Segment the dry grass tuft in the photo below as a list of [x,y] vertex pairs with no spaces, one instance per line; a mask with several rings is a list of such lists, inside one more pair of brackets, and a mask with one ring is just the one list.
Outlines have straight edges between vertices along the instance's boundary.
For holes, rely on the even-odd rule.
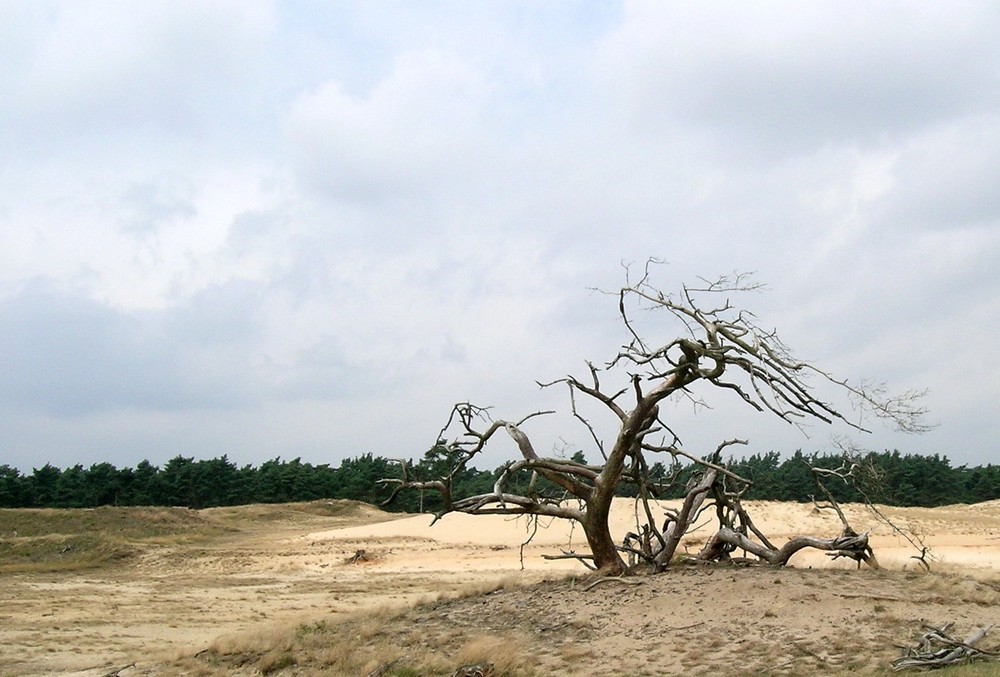
[[226,668],[235,671],[251,666],[262,675],[283,674],[291,668],[291,674],[316,675],[365,675],[378,669],[388,676],[402,677],[411,676],[451,675],[458,665],[488,662],[494,664],[498,675],[516,676],[532,674],[531,657],[518,647],[530,645],[529,638],[510,634],[476,634],[466,639],[460,629],[428,634],[429,628],[414,624],[412,615],[420,611],[384,608],[374,612],[366,612],[338,622],[319,621],[305,625],[276,624],[251,632],[219,638],[195,660],[174,661],[189,672],[199,663],[222,671],[207,674],[224,674]]
[[223,656],[245,654],[266,654],[274,652],[289,651],[293,648],[297,633],[302,626],[286,623],[277,623],[258,626],[251,630],[231,635],[225,635],[215,638],[208,647],[208,651]]
[[530,656],[525,655],[523,651],[518,648],[527,644],[526,638],[521,637],[489,635],[479,635],[468,640],[456,653],[453,658],[456,663],[461,664],[493,663],[499,674],[515,674],[526,669],[530,662]]
[[565,663],[572,664],[576,664],[585,659],[589,659],[595,657],[595,652],[593,648],[584,643],[574,642],[571,641],[559,647],[558,653]]
[[995,606],[1000,605],[1000,589],[986,581],[978,580],[967,575],[947,573],[933,573],[924,575],[914,584],[913,589],[923,595],[927,596],[928,600],[943,603],[960,602],[985,606]]
[[263,656],[257,663],[257,667],[261,674],[266,676],[279,671],[283,669],[297,664],[295,657],[290,651],[278,650],[272,650]]

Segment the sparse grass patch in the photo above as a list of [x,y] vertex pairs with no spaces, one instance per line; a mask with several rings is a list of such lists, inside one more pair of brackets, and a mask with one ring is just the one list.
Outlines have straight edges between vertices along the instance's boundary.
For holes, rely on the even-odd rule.
[[290,666],[297,664],[296,658],[290,651],[284,650],[272,650],[263,656],[257,663],[257,667],[261,674],[266,676]]
[[949,667],[934,671],[935,677],[997,677],[1000,673],[1000,662],[994,661],[989,662],[977,662],[964,665]]
[[337,522],[349,521],[353,524],[364,524],[391,520],[407,516],[401,513],[387,513],[371,505],[356,501],[343,499],[326,499],[306,502],[275,504],[257,504],[208,508],[200,511],[209,520],[221,525],[231,524],[241,529],[254,529],[271,523],[287,521],[301,521],[303,517],[318,522],[323,518],[332,518]]
[[367,641],[379,636],[383,633],[386,627],[386,619],[375,617],[367,617],[357,623],[355,632],[358,639],[362,641]]
[[455,654],[454,661],[459,664],[493,663],[498,674],[512,674],[518,671],[524,670],[529,663],[529,659],[519,647],[524,646],[526,642],[525,638],[507,636],[487,635],[479,635],[467,641]]
[[986,582],[977,580],[968,576],[952,573],[934,573],[921,575],[921,580],[912,587],[914,591],[929,597],[929,601],[941,603],[962,602],[986,606],[995,606],[1000,605],[1000,590]]
[[117,538],[101,533],[94,534],[66,535],[58,534],[0,540],[0,573],[18,573],[71,571],[93,569],[127,560],[138,553],[139,549]]
[[260,656],[273,652],[290,651],[295,646],[297,632],[302,627],[289,623],[261,624],[252,630],[234,634],[219,636],[212,641],[207,651],[220,656],[254,654]]
[[[567,580],[522,590],[520,585],[484,583],[439,596],[424,607],[403,609],[387,607],[357,615],[339,623],[328,620],[274,630],[256,639],[244,635],[238,645],[215,648],[232,652],[204,659],[207,664],[242,672],[249,666],[263,674],[314,675],[364,675],[379,668],[390,677],[449,677],[459,665],[494,663],[498,675],[513,677],[547,674],[585,674],[606,658],[579,630],[592,625],[592,616],[561,611],[560,624],[545,627],[544,649],[538,646],[537,629],[524,619],[526,600],[546,600],[576,594]],[[726,671],[741,675],[766,674],[887,675],[888,653],[884,649],[907,634],[899,631],[901,621],[895,618],[896,606],[877,599],[864,604],[865,616],[877,625],[877,632],[859,644],[857,636],[831,632],[820,637],[798,637],[776,625],[761,642],[742,634],[750,631],[742,624],[727,626],[726,632],[700,627],[679,646],[664,647],[665,665],[674,665],[678,654],[683,665],[698,665],[700,669]],[[976,586],[951,577],[944,581],[924,580],[906,585],[919,598],[957,592],[976,595],[993,591],[988,585]],[[993,665],[940,674],[977,677],[1000,674]],[[721,656],[734,649],[742,656],[738,668]],[[781,579],[790,587],[813,574],[795,572],[793,578]],[[598,602],[602,596],[587,593],[579,601]],[[767,572],[767,583],[778,579]],[[904,592],[892,591],[891,596],[905,596]],[[782,616],[772,611],[767,617]]]
[[586,644],[575,642],[568,642],[559,648],[559,656],[571,667],[583,660],[592,658],[595,650]]
[[[450,676],[459,665],[486,662],[494,663],[498,676],[525,677],[535,674],[530,669],[530,657],[520,647],[531,644],[526,636],[478,634],[466,639],[463,630],[435,624],[433,610],[383,608],[372,612],[361,613],[340,622],[324,620],[296,626],[276,624],[266,629],[219,638],[208,649],[197,656],[197,660],[218,670],[228,667],[234,671],[252,666],[263,675],[276,674],[288,669],[295,675],[365,675],[377,669],[384,670],[380,674],[393,677],[424,676]],[[573,656],[589,655],[591,649],[580,644]],[[428,613],[432,616],[421,623],[415,623],[414,614]]]
[[499,580],[483,581],[467,584],[451,595],[449,599],[457,599],[480,596],[504,590],[523,586],[524,584],[516,575],[511,574]]
[[71,509],[0,509],[0,573],[56,572],[92,569],[121,563],[140,552],[145,545],[183,546],[216,541],[244,531],[258,528],[258,521],[270,516],[277,520],[294,514],[350,516],[371,513],[372,520],[377,521],[381,513],[373,507],[351,501],[323,501],[289,506],[257,506],[199,511],[185,508],[157,507],[104,507]]
[[300,625],[295,631],[295,637],[300,640],[314,633],[326,633],[330,628],[329,624],[324,619],[311,624]]
[[237,531],[208,521],[201,512],[184,508],[140,507],[117,507],[106,506],[92,509],[0,509],[0,537],[10,537],[15,531],[19,537],[34,537],[52,535],[68,535],[88,533],[110,533],[127,540],[144,540],[156,537],[183,535],[215,535]]

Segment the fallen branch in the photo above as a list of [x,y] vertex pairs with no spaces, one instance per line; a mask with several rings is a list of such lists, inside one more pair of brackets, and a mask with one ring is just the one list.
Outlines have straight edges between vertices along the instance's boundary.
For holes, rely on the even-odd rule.
[[928,630],[914,647],[905,647],[906,655],[892,661],[893,671],[912,669],[920,670],[962,664],[978,660],[1000,660],[1000,651],[979,649],[975,646],[982,640],[993,626],[989,626],[977,629],[963,641],[956,639],[948,634],[954,623],[949,623],[940,628],[924,625],[923,629]]
[[769,564],[783,566],[796,552],[807,547],[827,551],[832,557],[848,557],[867,564],[877,570],[879,566],[869,545],[867,533],[859,535],[847,528],[839,538],[823,539],[807,536],[797,536],[778,549],[769,548],[748,538],[747,536],[728,527],[722,527],[706,544],[698,554],[698,559],[709,561],[725,560],[731,550],[740,549],[751,553]]
[[666,627],[662,629],[665,631],[675,632],[678,631],[692,629],[706,624],[702,621],[696,623],[684,626],[674,627]]
[[931,571],[929,563],[927,562],[927,558],[929,554],[929,548],[924,545],[921,549],[920,555],[914,555],[909,558],[917,560],[927,573]]
[[593,563],[593,555],[584,555],[578,554],[573,551],[563,551],[561,555],[542,555],[543,559],[549,560],[575,559],[591,570],[596,570],[597,568]]
[[613,576],[599,579],[591,583],[584,587],[585,592],[590,590],[600,584],[615,581],[629,585],[640,585],[642,581],[623,578],[622,576]]

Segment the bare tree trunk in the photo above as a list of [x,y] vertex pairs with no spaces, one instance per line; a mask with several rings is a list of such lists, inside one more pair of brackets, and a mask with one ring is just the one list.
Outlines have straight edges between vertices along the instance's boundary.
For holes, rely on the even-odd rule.
[[719,475],[715,469],[710,468],[705,473],[701,481],[687,493],[681,509],[664,533],[665,541],[664,548],[655,556],[654,560],[658,569],[662,569],[668,566],[682,538],[688,531],[696,518],[707,495]]
[[620,554],[610,531],[609,522],[609,516],[612,496],[607,497],[596,497],[589,503],[582,523],[594,561],[594,565],[601,573],[609,575],[618,575],[626,571],[626,566]]

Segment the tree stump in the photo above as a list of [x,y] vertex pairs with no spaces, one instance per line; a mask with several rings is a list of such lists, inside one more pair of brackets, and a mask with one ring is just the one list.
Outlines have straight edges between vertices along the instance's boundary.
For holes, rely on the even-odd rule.
[[345,560],[345,564],[356,564],[371,561],[364,549],[358,549],[354,555],[350,557]]

